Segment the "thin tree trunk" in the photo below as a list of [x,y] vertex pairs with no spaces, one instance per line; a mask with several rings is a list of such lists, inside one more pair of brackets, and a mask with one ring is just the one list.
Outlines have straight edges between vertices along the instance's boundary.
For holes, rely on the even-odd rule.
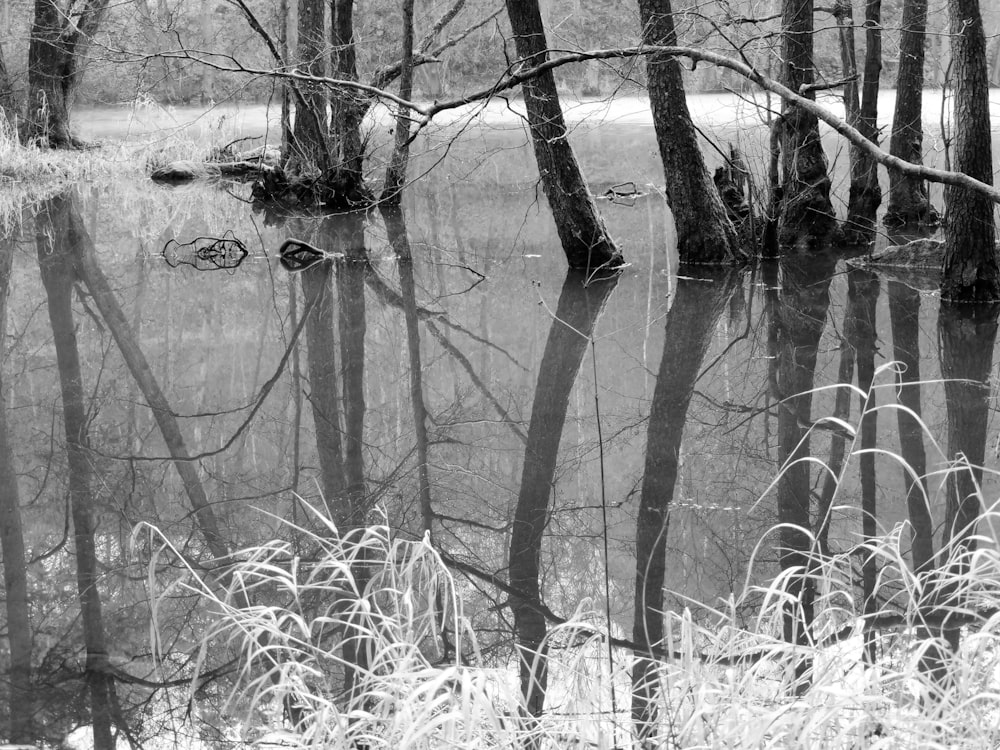
[[[665,171],[667,199],[675,222],[679,257],[682,262],[731,262],[742,254],[736,234],[714,182],[705,165],[697,135],[688,110],[679,60],[674,57],[654,55],[646,58],[649,97],[660,154]],[[640,19],[642,24],[642,43],[652,45],[675,45],[677,41],[670,0],[639,0]]]
[[[986,60],[986,44],[978,0],[952,0],[949,4],[953,49],[954,110],[955,131],[953,169],[992,185],[993,170]],[[943,299],[967,302],[994,301],[1000,299],[1000,264],[995,243],[995,231],[992,202],[980,193],[949,185],[945,188],[945,201],[948,224],[945,239],[945,256],[941,291]]]
[[[401,191],[404,186],[408,162],[410,129],[409,124],[409,112],[400,106],[395,122],[394,147],[386,173],[381,199],[383,203],[399,204],[401,197]],[[414,0],[402,0],[403,35],[401,54],[401,70],[399,82],[399,95],[402,99],[411,100],[413,87],[414,7]]]
[[6,65],[2,46],[0,46],[0,116],[4,117],[9,127],[16,128],[18,121],[18,111],[13,84]]
[[[922,164],[922,91],[924,84],[924,69],[928,0],[904,0],[902,11],[899,66],[897,74],[895,108],[890,143],[890,154],[914,164]],[[923,180],[890,170],[888,208],[885,220],[888,225],[925,224],[936,224],[939,216],[930,202],[926,184]]]
[[537,718],[543,711],[547,684],[547,648],[544,643],[546,628],[544,616],[532,605],[541,601],[540,566],[542,539],[547,523],[557,458],[569,400],[578,372],[601,310],[617,283],[615,278],[586,284],[585,274],[570,270],[565,280],[541,360],[534,396],[519,493],[511,534],[509,557],[509,583],[526,598],[512,598],[521,686],[528,714]]
[[[3,556],[4,584],[7,637],[10,657],[9,684],[9,719],[7,737],[13,744],[31,744],[37,739],[34,732],[34,702],[32,686],[32,638],[26,564],[18,481],[7,421],[8,390],[2,370],[0,370],[0,550]],[[0,239],[0,342],[6,338],[6,315],[14,247],[13,239]],[[0,363],[5,362],[4,351],[0,347]]]
[[59,372],[68,459],[68,482],[77,566],[77,584],[86,653],[86,677],[89,689],[95,750],[113,750],[112,717],[114,683],[110,673],[103,623],[102,607],[98,583],[100,578],[95,544],[96,518],[95,500],[91,488],[91,464],[88,446],[88,419],[71,300],[75,274],[73,258],[76,251],[76,230],[80,223],[70,203],[62,196],[46,202],[36,216],[36,242],[42,279],[46,292]]
[[[669,511],[675,488],[684,423],[699,371],[719,318],[737,287],[737,275],[716,273],[704,279],[679,280],[674,301],[666,317],[665,341],[649,414],[645,463],[636,528],[636,584],[632,641],[638,646],[632,677],[632,715],[638,737],[644,746],[655,747],[655,726],[659,706],[665,702],[659,691],[657,661],[653,656],[654,647],[671,648],[671,644],[663,644],[664,585]],[[706,293],[706,280],[712,284]]]
[[[621,255],[598,214],[596,206],[567,137],[567,131],[553,74],[549,71],[522,83],[522,87],[533,144],[542,185],[551,209],[559,238],[570,268],[591,271],[604,267],[616,267],[622,264]],[[543,63],[548,57],[546,36],[537,0],[506,0],[506,6],[513,33],[517,55],[527,67]]]
[[[853,145],[850,150],[851,158],[851,182],[845,231],[850,241],[867,244],[873,241],[876,216],[882,198],[878,180],[877,163],[869,153]],[[865,62],[861,101],[856,122],[851,123],[870,141],[878,146],[877,106],[880,76],[882,67],[881,16],[881,0],[866,0],[865,34],[866,40]]]

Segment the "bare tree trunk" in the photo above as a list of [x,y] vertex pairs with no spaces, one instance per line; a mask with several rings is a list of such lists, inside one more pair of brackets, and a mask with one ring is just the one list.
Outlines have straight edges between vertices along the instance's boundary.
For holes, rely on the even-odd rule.
[[[317,181],[321,180],[329,168],[329,141],[326,116],[328,98],[324,89],[317,85],[303,84],[299,87],[300,95],[297,99],[291,150],[284,155],[284,166],[286,173],[294,179]],[[316,76],[324,76],[326,72],[325,42],[326,0],[298,0],[298,27],[295,63],[305,73]]]
[[[331,129],[335,143],[336,168],[332,186],[335,191],[333,207],[347,209],[370,203],[372,199],[364,184],[363,173],[364,144],[361,135],[361,124],[369,102],[364,96],[346,89],[338,89],[332,93],[332,110]],[[332,0],[331,5],[331,34],[332,52],[331,59],[333,76],[343,80],[358,81],[354,27],[354,0]]]
[[73,97],[83,69],[84,56],[102,21],[109,0],[87,0],[82,8],[75,11],[72,23],[68,10],[57,0],[34,0],[34,16],[28,55],[28,100],[22,135],[23,141],[34,141],[53,148],[72,148],[79,144],[70,132],[70,109]]
[[[590,271],[603,267],[616,267],[622,264],[621,255],[598,214],[595,204],[568,140],[566,127],[553,74],[549,71],[523,83],[522,87],[536,160],[543,188],[551,209],[559,238],[570,268]],[[537,0],[505,0],[518,57],[529,67],[544,62],[548,57],[546,36]]]
[[[400,204],[401,192],[405,182],[409,153],[409,112],[400,106],[395,123],[394,147],[386,173],[381,199],[382,203]],[[402,0],[403,32],[401,59],[401,70],[399,84],[399,95],[402,99],[411,100],[413,87],[414,15],[414,0]],[[402,223],[401,214],[398,220]],[[405,241],[405,230],[402,237]],[[412,265],[410,271],[412,275]]]
[[[851,162],[851,183],[849,195],[848,212],[844,227],[848,238],[859,245],[873,242],[876,214],[882,198],[878,180],[877,164],[871,154],[853,145],[850,150]],[[866,49],[861,101],[855,122],[848,121],[871,142],[878,146],[877,104],[882,63],[881,22],[881,0],[866,0],[865,34],[866,40]]]
[[[820,138],[817,117],[797,106],[783,101],[781,136],[782,160],[782,203],[779,232],[781,243],[790,244],[827,234],[832,224],[833,211],[829,196],[830,180],[827,170],[827,162]],[[782,83],[797,93],[815,82],[815,68],[813,60],[814,0],[784,0],[782,24]],[[814,92],[808,89],[804,94],[807,98],[814,99]]]
[[[7,421],[7,400],[8,390],[2,371],[0,371],[0,548],[3,558],[6,627],[10,658],[9,682],[10,686],[8,740],[15,744],[32,744],[37,738],[34,731],[34,702],[32,686],[32,638],[26,564],[18,481]],[[14,247],[13,239],[5,238],[0,241],[0,341],[6,338],[6,314]],[[4,361],[4,352],[0,348],[0,364]]]
[[46,202],[36,216],[36,242],[42,279],[46,292],[59,372],[69,469],[68,474],[69,492],[77,567],[77,583],[86,653],[86,677],[89,689],[95,750],[114,750],[112,731],[112,715],[114,683],[110,673],[103,623],[102,607],[98,584],[100,578],[95,543],[96,520],[95,501],[91,488],[91,464],[88,446],[88,420],[71,301],[73,286],[76,277],[73,260],[76,249],[74,226],[80,219],[72,213],[72,205],[62,196]]
[[[673,56],[653,55],[646,58],[649,97],[659,149],[665,172],[667,198],[676,226],[679,257],[682,262],[731,262],[742,255],[737,236],[715,184],[706,167],[687,105],[679,60]],[[642,29],[643,44],[670,46],[678,44],[670,0],[638,0]]]
[[540,563],[542,539],[547,522],[557,458],[569,400],[580,366],[601,310],[617,283],[615,278],[587,284],[586,275],[570,270],[565,280],[541,360],[534,396],[519,493],[511,534],[509,557],[509,582],[524,598],[512,598],[520,671],[521,688],[529,715],[537,717],[543,712],[547,683],[547,649],[544,644],[546,625],[544,617],[533,605],[541,602]]
[[[978,0],[953,0],[948,4],[953,41],[954,119],[956,124],[952,165],[954,170],[967,174],[987,184],[993,184],[993,172],[985,38]],[[1000,300],[1000,264],[995,243],[995,231],[992,202],[980,193],[949,185],[945,188],[945,201],[948,224],[945,239],[945,256],[941,293],[943,299],[966,302]]]
[[[899,67],[897,72],[895,108],[890,143],[890,154],[915,164],[922,164],[922,91],[924,84],[924,69],[928,0],[904,0],[902,12]],[[937,224],[938,216],[929,199],[926,183],[922,180],[890,170],[888,208],[885,220],[888,225]]]
[[[671,648],[671,644],[663,644],[664,585],[669,511],[675,488],[684,423],[699,371],[719,318],[737,286],[736,273],[716,273],[694,280],[679,280],[675,298],[666,317],[665,341],[649,415],[645,463],[636,528],[636,584],[632,641],[638,646],[632,677],[632,715],[638,737],[644,746],[656,747],[655,726],[659,706],[665,701],[658,688],[657,659],[652,655],[657,647]],[[706,279],[711,284],[706,294]]]

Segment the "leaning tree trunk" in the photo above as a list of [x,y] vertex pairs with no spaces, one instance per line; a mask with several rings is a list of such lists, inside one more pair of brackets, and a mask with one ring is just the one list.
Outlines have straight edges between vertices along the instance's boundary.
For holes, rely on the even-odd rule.
[[92,37],[99,27],[109,0],[89,0],[74,14],[72,24],[67,10],[56,0],[34,0],[34,16],[28,54],[28,99],[22,133],[22,139],[55,148],[72,148],[79,144],[70,132],[70,108],[83,66],[83,58]]
[[[922,164],[922,92],[924,81],[925,38],[927,22],[927,0],[904,0],[901,20],[900,59],[896,84],[896,98],[889,153],[914,164]],[[890,169],[888,208],[885,220],[888,225],[936,224],[939,216],[929,201],[926,183],[922,180]]]
[[[10,664],[8,676],[9,684],[9,719],[6,736],[13,744],[32,744],[36,738],[33,732],[34,704],[32,694],[32,639],[25,551],[17,472],[11,445],[7,416],[7,391],[2,372],[0,372],[0,551],[3,557],[3,565],[7,639],[9,644]],[[14,240],[6,238],[0,241],[0,337],[6,333],[6,313],[14,248]],[[0,363],[4,353],[0,348]]]
[[[782,199],[779,236],[782,243],[787,244],[825,234],[832,223],[833,210],[829,195],[831,182],[827,171],[827,162],[820,137],[817,118],[794,104],[784,102],[782,110],[781,144],[782,156]],[[815,71],[813,60],[813,0],[784,0],[782,26],[782,83],[794,91],[801,92],[808,98],[815,98],[809,87],[814,83]]]
[[86,654],[85,674],[89,689],[94,746],[96,750],[113,750],[112,713],[114,702],[114,682],[109,670],[108,654],[103,625],[102,604],[98,585],[100,574],[95,538],[96,526],[95,498],[91,487],[92,463],[89,449],[88,420],[72,304],[72,295],[76,277],[73,260],[72,217],[69,201],[58,197],[46,203],[36,216],[36,241],[41,275],[46,294],[59,375],[68,459],[68,493],[72,519],[77,572],[77,584]]
[[637,736],[644,747],[653,745],[656,738],[656,720],[661,706],[668,702],[659,689],[658,649],[670,649],[671,644],[663,643],[664,589],[669,514],[680,464],[680,450],[684,424],[696,381],[719,318],[737,287],[738,278],[734,272],[717,273],[702,278],[679,280],[674,301],[666,317],[665,341],[648,420],[646,453],[636,530],[636,580],[633,631],[633,641],[636,647],[632,678],[632,714]]
[[[547,72],[522,83],[526,110],[543,189],[549,202],[560,240],[570,268],[586,270],[621,265],[621,256],[597,212],[596,207],[567,138],[567,131],[552,71]],[[518,57],[526,67],[538,65],[547,59],[547,43],[539,7],[538,0],[507,0],[506,4]]]
[[[993,184],[993,172],[985,36],[978,0],[952,0],[949,4],[953,51],[954,119],[956,123],[952,166],[955,171],[967,174],[987,184]],[[943,299],[958,301],[991,301],[1000,299],[1000,265],[996,248],[992,201],[979,192],[950,185],[945,188],[945,201],[948,224],[946,231],[944,268],[941,291]]]
[[570,397],[582,361],[602,308],[617,283],[616,278],[590,283],[584,274],[570,270],[566,277],[542,356],[534,396],[517,503],[511,533],[509,556],[509,582],[518,595],[511,598],[516,633],[521,687],[526,709],[530,716],[536,717],[542,714],[547,688],[547,666],[546,623],[539,606],[541,602],[541,550],[543,537],[549,518],[549,508],[560,443]]
[[[851,178],[847,216],[844,226],[848,238],[857,243],[870,243],[873,239],[877,211],[882,199],[881,191],[878,180],[877,163],[871,154],[856,146],[850,148]],[[866,48],[861,100],[856,119],[851,123],[871,142],[878,145],[877,108],[880,76],[882,65],[881,14],[881,0],[866,0],[865,26]]]
[[[715,185],[706,167],[687,105],[679,61],[674,56],[654,55],[646,58],[649,97],[659,149],[665,172],[667,198],[676,226],[679,257],[682,262],[725,262],[734,260],[739,254],[737,236]],[[669,46],[676,45],[677,39],[670,0],[639,0],[640,19],[643,27],[642,40],[644,44]]]

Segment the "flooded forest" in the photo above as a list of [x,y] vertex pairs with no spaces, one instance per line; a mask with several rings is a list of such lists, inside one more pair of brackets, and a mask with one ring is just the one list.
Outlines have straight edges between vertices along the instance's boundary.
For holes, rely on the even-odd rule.
[[0,13],[10,35],[0,38],[0,383],[0,742],[42,748],[608,748],[983,748],[1000,746],[1000,578],[996,348],[1000,295],[992,157],[998,134],[996,12],[975,0],[755,3],[425,0],[231,0],[209,3],[6,2]]

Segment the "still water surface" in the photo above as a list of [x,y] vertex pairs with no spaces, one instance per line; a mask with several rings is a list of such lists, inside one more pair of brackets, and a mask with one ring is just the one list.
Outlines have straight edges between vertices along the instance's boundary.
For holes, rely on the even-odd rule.
[[[70,474],[64,418],[66,364],[59,361],[60,348],[76,346],[105,621],[112,662],[149,675],[148,603],[130,544],[135,524],[152,522],[192,558],[211,559],[190,483],[199,484],[224,541],[240,547],[287,534],[283,521],[307,523],[301,500],[319,507],[331,491],[334,516],[353,503],[376,508],[400,534],[419,538],[428,524],[439,547],[483,572],[506,576],[512,526],[519,509],[540,508],[546,522],[538,553],[542,598],[551,610],[568,616],[587,600],[603,611],[607,565],[613,630],[624,637],[632,631],[639,508],[643,492],[668,504],[666,606],[683,606],[689,598],[709,603],[775,573],[779,502],[773,483],[789,450],[810,433],[812,454],[829,463],[839,432],[808,423],[838,412],[836,383],[875,378],[867,408],[897,403],[899,375],[886,364],[904,358],[923,382],[904,391],[919,396],[928,472],[946,463],[949,421],[970,410],[984,429],[961,449],[993,466],[999,441],[992,381],[994,322],[939,334],[938,298],[917,283],[853,269],[834,258],[728,273],[675,268],[671,226],[657,186],[660,169],[649,127],[622,115],[578,134],[579,152],[598,193],[614,184],[634,182],[641,195],[599,206],[630,265],[616,284],[569,277],[518,123],[479,125],[446,149],[458,126],[437,129],[423,140],[405,203],[404,236],[380,216],[274,220],[251,209],[247,186],[225,183],[167,188],[144,181],[79,184],[26,211],[4,242],[13,253],[3,366],[8,436],[18,474],[38,660],[80,665],[67,498]],[[847,458],[843,481],[832,501],[831,548],[842,551],[863,539],[858,456]],[[905,474],[892,456],[874,460],[874,517],[885,530],[907,518]],[[479,582],[468,590],[484,641],[503,657],[512,639],[504,595]],[[250,255],[236,268],[207,270],[183,264],[186,243],[230,232]],[[952,374],[980,380],[957,400],[946,396],[940,355],[949,343],[977,350],[986,368]],[[291,236],[343,258],[292,274],[276,262],[276,249]],[[897,412],[879,411],[874,434],[878,447],[901,453]],[[825,474],[814,468],[804,484],[810,521],[818,527]],[[862,399],[852,392],[838,415],[857,426]],[[929,482],[934,523],[943,519],[943,488]],[[415,428],[414,394],[426,409],[426,438]],[[173,416],[175,444],[165,442],[163,411]],[[88,136],[106,125],[97,117],[81,124]],[[168,265],[160,252],[172,239],[179,246]],[[53,686],[48,705],[72,699]],[[790,396],[816,387],[811,403]],[[413,266],[396,258],[408,242]],[[150,382],[162,395],[151,410]],[[418,468],[426,450],[426,485]]]

